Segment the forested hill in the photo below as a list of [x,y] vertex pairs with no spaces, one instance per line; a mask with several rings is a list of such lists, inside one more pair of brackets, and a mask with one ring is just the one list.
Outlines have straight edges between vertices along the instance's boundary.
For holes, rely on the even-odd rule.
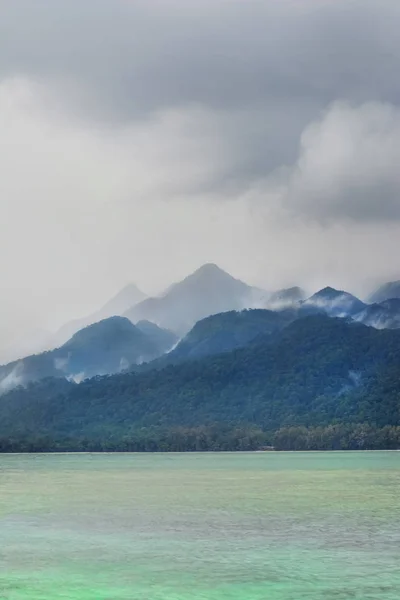
[[230,311],[210,316],[197,322],[191,330],[177,345],[172,351],[144,366],[143,370],[164,367],[168,365],[192,359],[197,359],[217,354],[228,352],[247,345],[260,336],[276,333],[298,318],[298,310],[288,310],[276,312],[263,309],[249,309],[241,311]]
[[17,386],[49,377],[62,378],[70,378],[78,381],[101,374],[119,373],[127,369],[130,365],[144,361],[151,361],[168,351],[176,341],[175,335],[150,323],[142,322],[135,326],[126,318],[115,316],[103,320],[79,330],[69,341],[59,348],[36,355],[29,356],[25,358],[0,367],[0,393]]
[[366,423],[377,427],[400,426],[400,331],[379,331],[362,325],[322,316],[313,316],[296,321],[278,333],[258,339],[249,346],[227,353],[140,374],[131,373],[89,380],[78,385],[64,381],[49,380],[14,391],[0,398],[0,439],[24,440],[41,436],[53,441],[70,440],[71,448],[83,439],[89,443],[100,440],[107,448],[107,439],[117,445],[155,427],[163,431],[181,427],[229,427],[256,426],[265,432],[273,432],[285,427],[300,426],[328,426],[333,423],[359,424]]

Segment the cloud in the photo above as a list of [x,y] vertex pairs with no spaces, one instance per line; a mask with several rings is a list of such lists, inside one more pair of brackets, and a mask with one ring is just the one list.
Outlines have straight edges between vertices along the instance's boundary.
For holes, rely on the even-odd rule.
[[366,100],[391,101],[399,98],[400,84],[397,77],[400,49],[396,25],[400,15],[398,0],[342,0],[318,2],[314,0],[258,0],[251,2],[216,0],[155,0],[150,3],[146,0],[68,0],[4,0],[0,8],[0,72],[5,76],[20,74],[30,77],[52,79],[63,86],[69,102],[89,115],[129,120],[157,110],[196,103],[218,110],[248,108],[290,100],[294,111],[298,103],[324,106],[331,101],[344,97],[359,102]]
[[283,188],[281,192],[283,205],[296,213],[308,218],[313,218],[326,222],[347,219],[363,222],[371,221],[375,222],[396,220],[400,219],[400,109],[392,105],[380,103],[367,103],[360,106],[353,106],[345,102],[338,102],[329,108],[321,118],[307,126],[301,137],[299,157],[295,165],[284,174],[281,183]]
[[0,394],[9,391],[14,388],[20,385],[23,385],[24,381],[24,367],[23,362],[18,362],[15,366],[0,382]]

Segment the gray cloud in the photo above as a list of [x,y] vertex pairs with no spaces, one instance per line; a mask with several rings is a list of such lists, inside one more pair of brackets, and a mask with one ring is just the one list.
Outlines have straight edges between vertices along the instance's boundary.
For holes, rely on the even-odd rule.
[[312,290],[327,283],[361,293],[377,278],[397,278],[397,241],[400,229],[398,164],[400,83],[399,3],[395,0],[253,0],[246,2],[235,0],[132,0],[4,0],[0,5],[0,165],[0,201],[5,217],[0,224],[0,252],[7,260],[2,274],[0,359],[29,346],[27,338],[43,338],[42,328],[54,329],[67,320],[91,312],[132,279],[149,292],[157,291],[206,261],[216,262],[239,277],[266,288],[303,284]]
[[86,2],[57,0],[5,0],[0,7],[0,63],[3,74],[21,73],[53,77],[86,86],[92,94],[91,99],[128,118],[150,110],[193,103],[199,103],[215,108],[255,106],[289,99],[294,103],[306,99],[324,104],[342,97],[358,100],[398,101],[400,84],[396,75],[399,66],[400,48],[396,24],[400,15],[400,8],[396,0],[340,0],[317,3],[311,0],[257,0],[249,2],[220,0],[210,1],[156,0],[150,3],[144,0],[99,0]]
[[281,195],[283,204],[298,214],[319,219],[324,222],[345,218],[363,222],[368,221],[376,222],[400,219],[400,109],[392,105],[379,103],[370,103],[359,106],[352,106],[344,102],[334,104],[321,118],[307,127],[301,137],[300,150],[297,162],[283,177]]
[[301,132],[320,110],[339,99],[360,103],[374,101],[396,103],[400,100],[400,83],[397,75],[400,64],[400,42],[396,27],[400,14],[400,6],[396,0],[340,0],[317,3],[312,0],[255,0],[250,2],[219,0],[186,1],[180,0],[91,0],[85,3],[78,0],[5,0],[0,6],[0,72],[6,77],[17,75],[45,79],[57,87],[67,110],[83,112],[86,118],[112,122],[142,120],[154,112],[183,109],[195,105],[216,112],[225,136],[229,126],[232,142],[242,149],[241,164],[235,171],[236,179],[259,174],[293,161]]

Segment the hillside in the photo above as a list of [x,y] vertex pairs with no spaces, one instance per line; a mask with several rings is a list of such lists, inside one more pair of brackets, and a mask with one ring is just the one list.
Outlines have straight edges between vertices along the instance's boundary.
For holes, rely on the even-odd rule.
[[140,374],[131,373],[86,381],[79,385],[51,380],[30,386],[27,390],[16,390],[0,398],[0,435],[25,439],[33,435],[42,435],[54,440],[64,439],[111,440],[118,444],[126,436],[144,435],[142,428],[209,427],[216,425],[233,427],[251,425],[271,432],[287,426],[328,426],[334,423],[358,424],[365,423],[379,427],[400,425],[400,331],[376,330],[365,326],[323,316],[314,316],[296,321],[281,331],[235,351]]
[[230,351],[247,345],[259,336],[275,333],[291,322],[295,317],[294,313],[284,312],[276,312],[260,309],[239,311],[232,311],[211,316],[199,321],[168,356],[169,362],[185,359],[194,359]]
[[[0,367],[0,391],[4,392],[13,387],[48,377],[62,377],[71,378],[79,381],[85,378],[119,372],[134,364],[151,360],[164,353],[169,347],[165,342],[165,338],[157,338],[154,331],[149,335],[133,325],[128,319],[121,317],[112,317],[89,326],[76,333],[66,344],[55,350],[27,357]],[[166,334],[161,332],[162,337]]]
[[210,315],[233,310],[240,310],[260,305],[261,301],[265,293],[234,278],[214,264],[206,264],[180,282],[170,287],[162,297],[148,298],[125,312],[125,316],[135,323],[142,320],[148,320],[181,336],[185,335],[198,321]]

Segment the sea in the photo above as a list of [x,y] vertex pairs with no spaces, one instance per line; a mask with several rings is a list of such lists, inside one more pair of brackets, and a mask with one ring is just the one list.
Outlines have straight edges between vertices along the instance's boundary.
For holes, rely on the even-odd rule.
[[400,600],[400,452],[378,452],[292,452],[145,454],[0,454],[0,600]]

